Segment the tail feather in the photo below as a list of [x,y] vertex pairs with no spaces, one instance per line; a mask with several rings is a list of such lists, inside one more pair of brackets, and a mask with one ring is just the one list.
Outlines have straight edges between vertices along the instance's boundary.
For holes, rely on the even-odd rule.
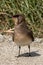
[[31,34],[32,41],[34,41],[34,38],[32,30],[30,34]]

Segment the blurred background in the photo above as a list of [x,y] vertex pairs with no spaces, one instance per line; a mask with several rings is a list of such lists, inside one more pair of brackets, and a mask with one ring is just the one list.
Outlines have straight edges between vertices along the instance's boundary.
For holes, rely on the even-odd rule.
[[43,0],[0,0],[0,31],[3,30],[7,30],[14,27],[14,22],[13,24],[12,18],[9,17],[9,14],[11,16],[19,13],[20,14],[24,14],[25,16],[26,22],[28,23],[28,27],[31,29],[32,29],[33,32],[35,37],[43,37]]

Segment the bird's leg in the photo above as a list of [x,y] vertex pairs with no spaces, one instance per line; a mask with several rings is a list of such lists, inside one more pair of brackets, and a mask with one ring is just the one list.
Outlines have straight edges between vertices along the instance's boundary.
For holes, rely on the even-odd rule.
[[30,53],[30,45],[28,45],[29,51],[29,56],[31,56]]
[[19,55],[17,56],[20,56],[20,51],[21,47],[19,45]]

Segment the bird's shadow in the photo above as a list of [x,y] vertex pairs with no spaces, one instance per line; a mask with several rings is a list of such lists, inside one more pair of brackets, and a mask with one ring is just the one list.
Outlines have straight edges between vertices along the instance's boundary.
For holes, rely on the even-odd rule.
[[16,57],[30,57],[40,56],[40,54],[35,51],[33,52],[32,53],[31,51],[30,56],[29,55],[29,53],[27,53],[19,54],[21,55]]

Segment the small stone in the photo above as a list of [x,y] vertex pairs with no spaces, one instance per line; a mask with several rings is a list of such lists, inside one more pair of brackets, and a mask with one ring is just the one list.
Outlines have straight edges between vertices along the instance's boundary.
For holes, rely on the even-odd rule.
[[4,36],[0,34],[0,42],[3,42],[4,40]]

